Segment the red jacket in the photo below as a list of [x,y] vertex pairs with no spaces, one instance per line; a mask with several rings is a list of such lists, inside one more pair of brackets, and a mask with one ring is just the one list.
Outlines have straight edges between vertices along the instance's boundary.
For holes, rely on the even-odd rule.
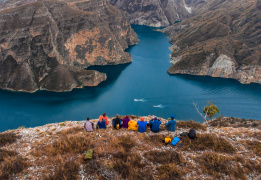
[[99,118],[100,121],[102,121],[102,119],[105,119],[105,125],[108,125],[109,124],[108,119],[108,117],[106,115],[105,117],[101,115]]

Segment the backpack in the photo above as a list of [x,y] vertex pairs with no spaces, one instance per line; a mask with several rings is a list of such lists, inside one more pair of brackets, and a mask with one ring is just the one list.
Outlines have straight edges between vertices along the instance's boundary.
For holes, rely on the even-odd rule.
[[165,144],[167,144],[171,143],[171,138],[168,136],[166,136],[165,139]]
[[188,137],[191,139],[195,139],[196,137],[196,133],[195,129],[190,129],[189,134],[188,132]]

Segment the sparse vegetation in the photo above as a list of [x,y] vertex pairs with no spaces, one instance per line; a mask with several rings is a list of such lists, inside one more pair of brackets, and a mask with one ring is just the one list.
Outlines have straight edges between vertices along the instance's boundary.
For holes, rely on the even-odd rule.
[[28,161],[24,158],[19,155],[18,154],[18,153],[12,151],[2,150],[0,148],[0,179],[12,179],[12,176],[16,174],[21,172],[26,169],[29,165]]
[[12,132],[7,132],[5,133],[0,133],[0,147],[3,146],[5,146],[7,144],[11,144],[15,142],[17,142],[15,141],[21,137]]
[[177,127],[180,128],[185,128],[190,129],[192,128],[196,130],[206,130],[206,126],[203,125],[199,123],[195,122],[191,120],[192,121],[178,121],[177,123]]
[[[251,177],[258,178],[261,172],[261,160],[259,155],[261,131],[257,129],[253,130],[244,128],[220,127],[215,128],[211,127],[211,133],[207,133],[210,129],[193,121],[179,122],[177,135],[187,129],[193,128],[197,130],[197,138],[192,140],[187,137],[182,137],[183,143],[177,150],[171,145],[166,145],[163,141],[165,136],[169,135],[174,139],[174,134],[169,133],[162,131],[156,134],[150,132],[144,133],[140,133],[123,129],[116,131],[109,127],[105,130],[96,130],[92,133],[88,133],[83,130],[82,123],[71,123],[72,127],[67,126],[61,127],[59,122],[56,126],[48,126],[48,129],[38,127],[39,131],[32,129],[38,139],[40,133],[45,135],[37,140],[33,143],[29,142],[22,138],[15,143],[6,143],[2,148],[11,147],[14,149],[19,148],[17,152],[0,149],[0,179],[13,179],[22,177],[28,174],[27,179],[33,178],[36,173],[40,179],[80,179],[82,176],[87,179],[188,179],[187,177],[201,180],[203,176],[208,179],[245,179]],[[94,149],[93,158],[85,162],[83,158],[88,149]],[[27,155],[23,158],[20,154],[20,149],[25,149],[31,147],[31,153],[22,153]],[[252,141],[246,139],[241,141],[234,141],[234,137],[246,138],[248,137],[256,139]],[[23,131],[27,134],[28,130],[26,129],[17,132],[23,134]],[[6,135],[11,139],[12,135]],[[9,169],[4,172],[4,168]],[[29,171],[26,170],[30,167]],[[29,172],[33,169],[32,173]]]
[[217,113],[219,113],[219,110],[216,105],[213,104],[213,101],[212,103],[208,102],[208,106],[204,107],[203,114],[204,112],[207,116],[208,117],[211,119],[212,119],[212,117],[216,116]]
[[235,159],[228,157],[230,156],[219,155],[215,153],[210,152],[206,152],[201,155],[203,156],[198,157],[198,162],[201,164],[203,173],[204,172],[206,172],[210,175],[212,175],[216,178],[220,178],[219,179],[223,177],[222,174],[228,175],[230,178],[237,179],[246,179],[245,175],[243,170],[238,163],[233,160]]
[[184,158],[178,153],[174,151],[170,150],[168,151],[150,151],[145,153],[144,156],[145,157],[150,161],[154,163],[165,164],[174,163],[172,164],[180,165],[184,162]]
[[212,134],[199,134],[201,135],[197,135],[197,138],[193,140],[192,140],[187,137],[183,137],[182,139],[183,143],[181,147],[182,150],[193,151],[199,151],[212,150],[217,152],[226,153],[232,153],[236,152],[236,149],[227,141],[223,138],[217,137],[216,135]]

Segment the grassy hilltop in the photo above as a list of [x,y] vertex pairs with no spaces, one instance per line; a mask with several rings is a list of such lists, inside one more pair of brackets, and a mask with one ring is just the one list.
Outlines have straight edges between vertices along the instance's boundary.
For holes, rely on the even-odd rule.
[[[39,127],[31,128],[20,128],[16,130],[8,131],[0,133],[0,179],[109,179],[221,179],[261,179],[261,125],[260,121],[248,120],[232,118],[224,118],[212,121],[208,128],[204,125],[191,121],[178,121],[177,127],[177,131],[173,133],[166,132],[164,124],[161,127],[162,131],[156,134],[147,129],[147,133],[141,133],[124,129],[116,130],[112,129],[110,124],[106,130],[96,130],[92,133],[88,133],[83,130],[83,125],[85,121],[74,121],[50,124]],[[183,138],[183,143],[178,149],[170,145],[165,145],[162,141],[166,135],[174,136],[188,130],[190,128],[196,129],[198,138],[194,140],[187,138]],[[87,162],[82,159],[88,149],[94,149],[94,154],[93,159]],[[92,120],[94,123],[98,120]],[[163,122],[167,121],[163,118]]]

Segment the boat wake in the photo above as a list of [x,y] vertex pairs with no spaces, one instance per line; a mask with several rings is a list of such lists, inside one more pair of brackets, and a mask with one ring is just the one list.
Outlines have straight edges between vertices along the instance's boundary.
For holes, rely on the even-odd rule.
[[146,101],[143,97],[142,99],[134,99],[135,102],[146,102],[147,100]]
[[163,104],[159,104],[157,105],[152,105],[152,107],[157,108],[162,108],[167,107],[162,105]]

